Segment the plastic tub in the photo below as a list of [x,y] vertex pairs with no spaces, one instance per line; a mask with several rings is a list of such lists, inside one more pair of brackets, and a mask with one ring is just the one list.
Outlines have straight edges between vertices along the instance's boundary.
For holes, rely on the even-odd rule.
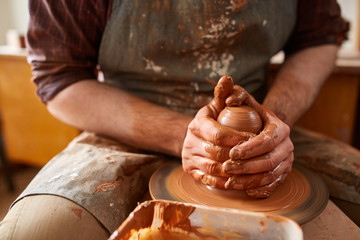
[[291,219],[282,216],[269,214],[222,208],[209,207],[200,205],[161,200],[156,200],[152,201],[147,201],[137,206],[133,212],[128,217],[115,232],[111,235],[110,240],[131,239],[211,239],[215,240],[220,239],[243,239],[299,240],[303,240],[303,234],[299,225]]

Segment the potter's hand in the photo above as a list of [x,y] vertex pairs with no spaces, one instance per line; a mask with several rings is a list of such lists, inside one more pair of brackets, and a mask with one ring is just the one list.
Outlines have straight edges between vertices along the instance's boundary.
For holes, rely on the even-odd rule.
[[224,165],[226,174],[232,175],[225,184],[226,189],[247,189],[248,195],[258,198],[268,197],[271,193],[286,177],[291,170],[293,161],[293,145],[289,137],[290,131],[289,127],[274,115],[270,110],[256,102],[256,100],[242,88],[238,86],[234,86],[234,90],[231,96],[226,99],[226,104],[230,106],[249,105],[258,112],[262,119],[264,127],[262,131],[256,136],[248,140],[233,147],[230,152],[230,159]]
[[224,76],[219,81],[214,90],[214,99],[207,105],[201,109],[199,111],[193,120],[189,125],[183,147],[182,156],[183,170],[199,181],[210,186],[220,188],[225,188],[225,184],[231,175],[226,173],[225,174],[223,162],[229,159],[229,153],[231,148],[240,142],[244,142],[255,134],[244,132],[240,132],[222,125],[216,121],[219,114],[224,108],[226,98],[232,94],[233,90],[233,82],[230,77]]

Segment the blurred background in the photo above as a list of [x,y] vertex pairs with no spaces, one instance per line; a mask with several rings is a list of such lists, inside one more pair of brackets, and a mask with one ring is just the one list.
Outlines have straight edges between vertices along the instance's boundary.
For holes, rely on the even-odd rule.
[[23,190],[43,165],[63,149],[73,138],[79,134],[79,130],[66,125],[60,122],[51,116],[35,94],[35,87],[31,81],[32,76],[30,67],[26,60],[26,54],[24,38],[27,28],[29,18],[28,7],[28,0],[0,0],[0,161],[0,220],[2,220],[12,202]]
[[0,19],[1,23],[0,28],[0,45],[4,45],[7,44],[7,32],[10,30],[14,30],[21,34],[25,34],[29,17],[28,10],[28,0],[1,0],[0,15]]
[[[63,149],[73,138],[79,134],[79,130],[66,125],[53,118],[47,111],[45,107],[35,95],[35,87],[31,81],[31,70],[26,60],[26,53],[24,42],[29,17],[28,10],[28,0],[0,0],[0,126],[0,197],[0,219],[1,221],[11,203],[39,170],[49,160]],[[360,63],[360,0],[338,0],[344,16],[350,23],[349,39],[342,46],[336,66],[333,73],[329,78],[314,105],[304,117],[297,124],[302,127],[322,133],[337,140],[345,142],[360,149],[360,103],[359,99]],[[282,61],[282,55],[280,53],[273,58],[269,68],[269,79],[272,79]]]

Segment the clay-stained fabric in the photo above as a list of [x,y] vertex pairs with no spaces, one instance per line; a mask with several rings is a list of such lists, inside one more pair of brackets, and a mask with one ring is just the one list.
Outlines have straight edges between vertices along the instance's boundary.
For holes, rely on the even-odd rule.
[[360,151],[349,145],[343,142],[332,139],[324,135],[297,127],[297,128],[292,129],[291,138],[295,146],[294,153],[295,162],[296,162],[315,172],[324,180],[328,187],[330,195],[339,199],[345,200],[353,203],[360,204]]
[[265,68],[267,63],[272,56],[282,49],[288,40],[295,26],[296,20],[296,0],[248,1],[211,1],[197,0],[189,1],[167,0],[146,1],[142,0],[114,0],[112,12],[101,43],[99,57],[100,68],[104,72],[105,82],[118,87],[139,97],[162,106],[193,116],[198,110],[212,99],[214,86],[221,76],[228,75],[234,79],[235,84],[242,86],[261,102],[266,92],[265,81]]
[[134,208],[141,199],[147,189],[149,179],[153,172],[160,166],[166,162],[164,156],[150,154],[125,146],[109,139],[85,132],[76,138],[60,153],[56,156],[42,169],[18,198],[17,201],[27,195],[42,194],[51,194],[61,196],[71,200],[77,203],[86,209],[91,213],[111,232],[115,230]]

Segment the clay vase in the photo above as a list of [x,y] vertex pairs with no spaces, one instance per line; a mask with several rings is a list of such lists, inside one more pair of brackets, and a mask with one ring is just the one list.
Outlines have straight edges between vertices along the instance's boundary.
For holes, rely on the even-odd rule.
[[262,130],[262,121],[260,115],[252,108],[248,106],[240,106],[238,107],[225,107],[225,109],[221,111],[218,117],[217,121],[223,125],[234,129],[240,131],[245,132],[249,132],[257,134]]

